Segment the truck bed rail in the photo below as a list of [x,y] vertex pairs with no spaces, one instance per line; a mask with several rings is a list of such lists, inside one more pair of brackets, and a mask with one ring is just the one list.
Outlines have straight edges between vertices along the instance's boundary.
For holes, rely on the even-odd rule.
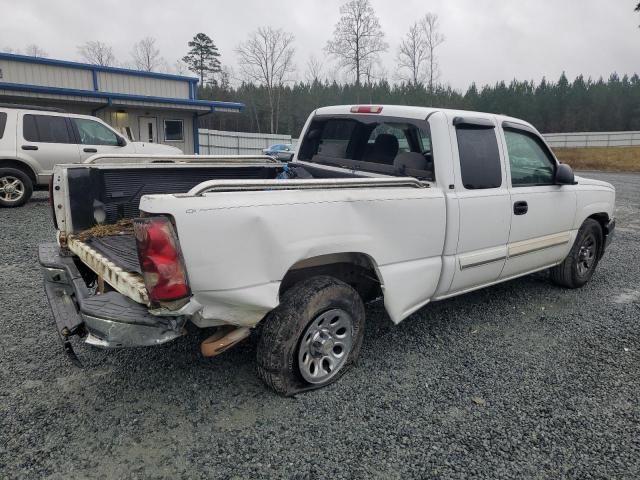
[[385,187],[397,187],[428,188],[429,184],[410,177],[397,177],[395,178],[322,179],[292,179],[248,180],[240,183],[236,180],[211,180],[200,183],[185,194],[175,195],[181,197],[200,196],[206,193],[216,191],[254,191],[267,189],[272,190],[330,189]]
[[267,155],[235,155],[231,156],[227,155],[168,155],[156,154],[152,155],[144,154],[98,154],[85,159],[82,163],[87,164],[116,162],[117,163],[125,163],[128,161],[135,163],[230,163],[254,163],[258,162],[263,163],[267,162],[279,164],[281,162]]

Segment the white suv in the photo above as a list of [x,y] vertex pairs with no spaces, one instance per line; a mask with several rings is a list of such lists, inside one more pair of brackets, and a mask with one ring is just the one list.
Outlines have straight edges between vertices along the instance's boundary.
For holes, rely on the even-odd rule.
[[96,117],[66,113],[56,109],[0,105],[0,207],[19,207],[29,200],[35,188],[47,186],[55,164],[80,162],[98,153],[135,153],[175,155],[184,153],[179,149],[167,145],[128,141],[103,121]]

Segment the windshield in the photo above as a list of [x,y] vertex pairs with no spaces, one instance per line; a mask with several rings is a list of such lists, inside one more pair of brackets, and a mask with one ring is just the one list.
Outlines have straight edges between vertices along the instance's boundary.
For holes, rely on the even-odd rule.
[[348,168],[401,176],[414,176],[422,179],[433,180],[434,176],[431,143],[427,122],[369,115],[363,116],[346,116],[316,117],[309,126],[300,148],[299,159],[316,163],[342,166]]

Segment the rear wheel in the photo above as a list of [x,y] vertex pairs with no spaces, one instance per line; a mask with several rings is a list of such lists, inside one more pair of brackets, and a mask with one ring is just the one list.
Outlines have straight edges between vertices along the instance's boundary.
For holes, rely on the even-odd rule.
[[350,285],[328,276],[317,276],[301,282],[286,292],[279,306],[265,319],[257,350],[257,367],[260,378],[271,388],[281,395],[290,395],[306,390],[325,386],[335,381],[345,373],[358,357],[363,337],[365,316],[363,303],[357,292]]
[[554,283],[569,288],[577,288],[581,287],[589,281],[593,274],[598,263],[603,241],[602,228],[598,222],[592,219],[587,219],[583,224],[579,230],[572,248],[565,260],[559,265],[551,269],[551,278]]
[[29,176],[22,171],[14,168],[0,168],[0,206],[5,207],[16,207],[24,205],[28,201],[32,194],[33,190],[33,184]]

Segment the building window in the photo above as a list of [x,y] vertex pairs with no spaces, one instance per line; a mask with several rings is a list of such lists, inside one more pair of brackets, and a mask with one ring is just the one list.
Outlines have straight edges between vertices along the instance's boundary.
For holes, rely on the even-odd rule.
[[164,129],[165,133],[164,135],[165,141],[177,141],[181,142],[184,141],[183,120],[164,120]]

